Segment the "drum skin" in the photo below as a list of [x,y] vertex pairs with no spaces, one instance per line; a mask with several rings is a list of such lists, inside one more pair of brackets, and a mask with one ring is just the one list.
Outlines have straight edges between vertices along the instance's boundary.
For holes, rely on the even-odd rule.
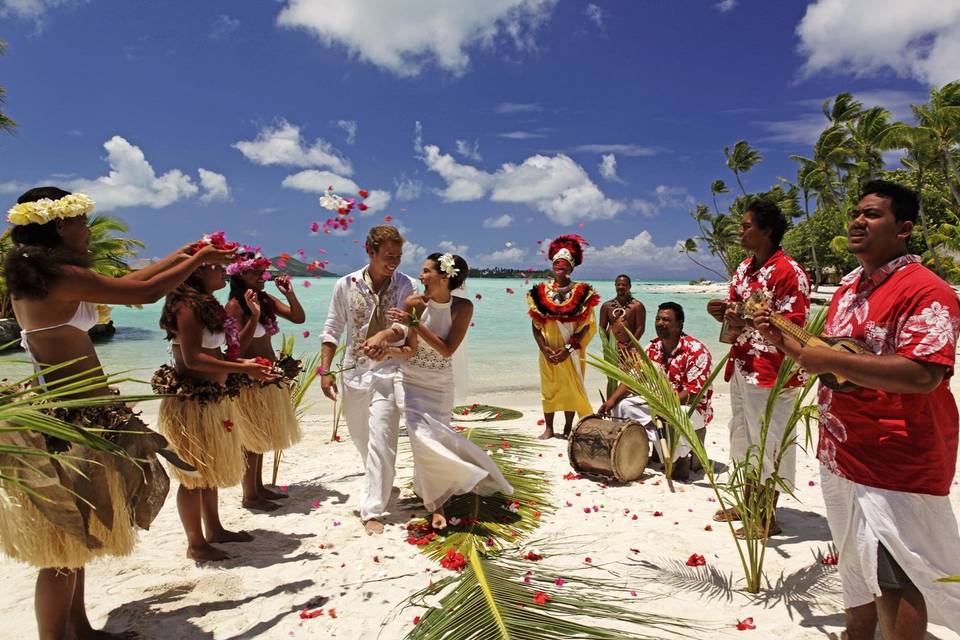
[[571,465],[577,472],[598,474],[611,477],[621,482],[628,482],[641,478],[649,457],[649,442],[645,428],[639,422],[600,417],[596,415],[590,415],[580,420],[571,433],[568,444],[568,455]]

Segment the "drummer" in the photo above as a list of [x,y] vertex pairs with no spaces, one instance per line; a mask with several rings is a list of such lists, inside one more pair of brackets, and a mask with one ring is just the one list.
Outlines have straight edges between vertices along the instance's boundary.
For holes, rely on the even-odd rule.
[[[649,357],[662,367],[678,394],[681,404],[688,404],[694,399],[706,383],[711,370],[712,358],[708,349],[701,341],[683,332],[684,314],[682,306],[674,302],[665,302],[659,305],[654,324],[657,337],[650,342],[646,350]],[[632,395],[627,385],[621,384],[598,409],[598,414],[633,420],[644,425],[660,459],[665,458],[648,408],[639,397]],[[691,418],[701,443],[704,439],[706,427],[713,418],[712,398],[713,390],[709,388],[703,395]],[[681,481],[689,479],[691,467],[689,443],[682,441],[677,443],[672,478]]]

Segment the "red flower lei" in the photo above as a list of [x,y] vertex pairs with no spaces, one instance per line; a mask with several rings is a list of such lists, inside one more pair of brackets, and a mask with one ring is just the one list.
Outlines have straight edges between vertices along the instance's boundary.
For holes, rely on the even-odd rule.
[[529,315],[536,321],[545,322],[552,320],[567,322],[581,322],[600,301],[600,297],[588,283],[579,282],[572,284],[568,299],[562,303],[556,303],[549,296],[552,287],[551,283],[541,283],[533,287],[528,294]]

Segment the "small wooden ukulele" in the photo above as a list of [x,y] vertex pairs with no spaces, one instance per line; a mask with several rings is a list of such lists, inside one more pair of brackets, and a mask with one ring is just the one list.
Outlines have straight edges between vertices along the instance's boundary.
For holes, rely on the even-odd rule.
[[[804,347],[809,346],[824,347],[849,353],[859,354],[872,353],[869,347],[862,341],[847,337],[816,336],[777,313],[770,313],[770,323],[784,333],[795,339]],[[766,292],[758,290],[748,299],[742,303],[741,315],[750,320],[756,311],[766,308],[769,304]],[[859,387],[855,384],[837,374],[829,373],[823,373],[819,375],[819,380],[830,389],[838,391],[847,391]]]

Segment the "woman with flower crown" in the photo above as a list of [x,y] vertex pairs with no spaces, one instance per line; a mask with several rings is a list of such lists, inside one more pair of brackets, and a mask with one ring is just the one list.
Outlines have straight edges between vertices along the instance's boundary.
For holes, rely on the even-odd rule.
[[[40,456],[26,461],[5,453],[0,458],[3,474],[32,486],[32,493],[23,492],[11,483],[0,483],[0,540],[5,554],[39,568],[35,604],[40,638],[108,638],[114,635],[92,629],[85,610],[85,564],[98,556],[130,554],[136,541],[135,526],[147,529],[162,507],[169,486],[167,476],[157,460],[157,453],[186,470],[191,468],[166,449],[165,438],[149,430],[127,405],[117,403],[79,409],[52,409],[53,414],[78,425],[105,428],[107,438],[124,450],[124,455],[106,454],[27,430],[1,433],[0,442],[70,455],[71,466]],[[102,277],[90,268],[88,216],[95,208],[91,198],[50,186],[28,190],[8,212],[13,245],[5,259],[5,276],[16,318],[22,329],[22,346],[40,373],[42,366],[63,365],[55,370],[45,369],[37,381],[46,388],[102,376],[100,361],[87,332],[98,320],[97,304],[146,304],[154,302],[206,264],[225,264],[233,254],[211,246],[188,256],[183,249],[121,278]],[[97,397],[112,395],[110,388],[102,386],[78,395]]]
[[[178,512],[187,537],[187,557],[199,562],[229,559],[230,555],[210,543],[245,542],[253,539],[246,531],[226,531],[219,519],[218,488],[231,487],[241,482],[246,465],[239,431],[244,428],[235,398],[239,393],[240,381],[229,374],[241,374],[258,381],[273,381],[276,377],[270,366],[253,359],[238,359],[241,337],[237,320],[229,315],[212,293],[226,286],[225,269],[219,264],[198,270],[166,297],[160,321],[170,343],[175,366],[165,365],[154,374],[153,389],[166,397],[161,400],[157,425],[180,458],[197,469],[196,473],[173,472],[180,483],[177,496]],[[203,251],[207,245],[234,252],[238,244],[226,241],[221,231],[206,237],[190,248],[189,252]],[[255,314],[243,331],[251,336],[260,311],[254,294],[245,299]]]
[[551,282],[538,284],[529,291],[527,297],[534,338],[540,352],[539,362],[545,430],[539,437],[544,440],[554,437],[554,413],[562,410],[565,415],[564,438],[569,437],[575,412],[583,418],[593,412],[584,385],[586,346],[596,332],[596,326],[593,309],[600,301],[600,297],[589,284],[570,280],[573,270],[582,263],[585,240],[575,233],[554,238],[549,247],[548,256],[552,264],[554,278]]
[[[283,302],[264,291],[266,281],[270,279],[270,260],[261,254],[258,247],[246,247],[235,262],[227,266],[226,271],[230,278],[230,293],[226,309],[228,314],[248,326],[251,321],[254,331],[248,343],[241,345],[240,356],[252,358],[259,357],[275,363],[275,369],[283,372],[283,376],[267,383],[246,379],[237,401],[237,410],[243,424],[239,431],[241,443],[246,453],[246,471],[244,475],[242,504],[245,508],[272,511],[280,507],[273,500],[287,498],[284,494],[266,489],[262,480],[263,453],[286,449],[300,440],[300,429],[290,397],[290,385],[299,371],[299,362],[289,356],[277,360],[271,338],[279,332],[276,318],[280,317],[296,324],[302,324],[306,317],[288,276],[279,276],[273,280],[279,292],[287,299]],[[251,305],[246,301],[251,297],[256,301]]]
[[473,304],[467,299],[451,293],[460,288],[466,279],[468,267],[464,259],[457,255],[433,253],[424,261],[419,278],[424,287],[424,293],[411,295],[405,302],[404,311],[391,310],[391,320],[409,323],[408,335],[402,346],[389,346],[403,338],[402,328],[391,327],[368,339],[363,346],[365,353],[374,358],[397,357],[405,359],[396,383],[398,403],[403,407],[405,424],[414,458],[414,489],[432,515],[431,525],[438,530],[447,526],[443,505],[451,496],[474,492],[487,495],[498,492],[511,494],[513,489],[490,456],[479,447],[449,428],[454,401],[452,358],[465,338],[473,313]]

